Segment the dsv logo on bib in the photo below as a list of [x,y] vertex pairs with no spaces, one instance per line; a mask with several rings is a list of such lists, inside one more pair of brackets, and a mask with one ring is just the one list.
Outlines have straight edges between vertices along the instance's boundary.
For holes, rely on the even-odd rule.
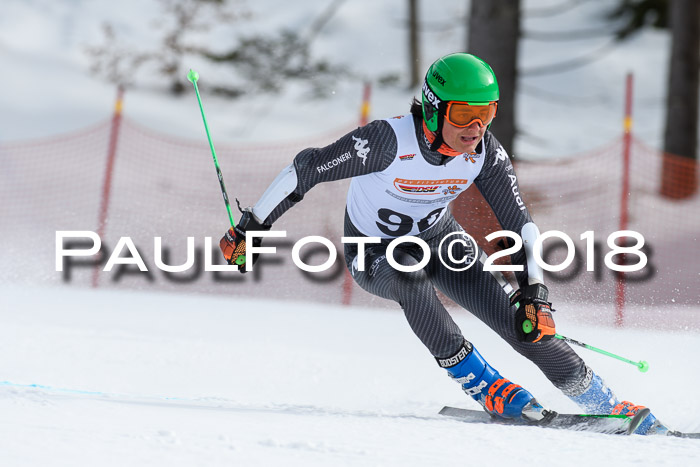
[[[397,190],[402,193],[423,195],[438,194],[443,193],[441,194],[447,195],[448,193],[453,194],[462,189],[457,185],[464,185],[468,184],[468,180],[464,179],[452,179],[430,180],[415,180],[396,178],[394,181],[394,185]],[[445,190],[441,190],[444,186]]]

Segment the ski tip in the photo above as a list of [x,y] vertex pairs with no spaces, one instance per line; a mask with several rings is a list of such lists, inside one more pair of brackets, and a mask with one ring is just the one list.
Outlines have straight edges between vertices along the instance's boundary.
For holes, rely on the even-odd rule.
[[631,419],[627,429],[627,434],[633,434],[636,430],[647,417],[651,414],[651,410],[648,408],[643,408]]

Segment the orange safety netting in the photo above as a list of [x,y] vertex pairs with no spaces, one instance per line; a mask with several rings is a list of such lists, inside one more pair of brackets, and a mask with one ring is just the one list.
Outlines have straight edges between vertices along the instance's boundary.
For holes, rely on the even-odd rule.
[[[614,303],[617,295],[616,286],[617,274],[604,264],[605,255],[612,249],[607,245],[608,236],[620,229],[623,183],[623,140],[619,139],[594,151],[556,160],[515,163],[521,193],[541,233],[552,230],[563,231],[572,239],[575,249],[574,263],[563,271],[544,274],[552,296],[560,299],[589,303]],[[642,271],[625,273],[625,297],[627,302],[648,305],[700,303],[700,199],[696,191],[697,167],[695,161],[662,153],[645,145],[638,140],[632,139],[630,161],[627,229],[643,234],[645,242],[643,250],[648,257],[648,264]],[[483,236],[501,228],[476,189],[472,186],[453,210],[456,216],[490,254],[494,249],[494,244],[486,244]],[[563,242],[552,239],[545,242],[544,256],[548,263],[555,265],[564,261],[567,250]],[[580,236],[588,231],[594,231],[593,271],[588,271],[587,244]],[[626,255],[626,259],[617,256],[613,261],[625,259],[628,264],[640,261],[636,255]],[[670,177],[669,173],[676,177],[663,189],[662,177]],[[636,242],[628,238],[628,246]],[[469,222],[473,217],[479,222]]]
[[[265,241],[264,246],[277,246],[278,254],[267,259],[265,267],[248,274],[204,272],[204,237],[212,237],[212,258],[220,264],[218,241],[229,225],[207,141],[191,141],[156,133],[124,117],[117,142],[103,244],[112,252],[122,236],[131,238],[149,269],[145,274],[132,265],[103,272],[98,267],[97,282],[100,287],[174,290],[341,303],[344,272],[341,241],[347,180],[314,187],[305,200],[282,217],[273,229],[288,231],[287,239]],[[0,145],[0,220],[0,236],[3,240],[3,267],[0,272],[2,282],[92,285],[95,258],[77,258],[62,272],[55,272],[56,231],[97,231],[111,123],[105,122],[80,132],[46,140]],[[562,272],[547,275],[552,293],[558,299],[613,303],[616,296],[616,274],[603,265],[607,236],[619,229],[622,191],[622,139],[597,150],[559,160],[516,163],[521,193],[541,231],[560,230],[570,236],[576,247],[575,262]],[[695,161],[664,154],[633,139],[631,155],[628,229],[642,233],[650,263],[643,271],[626,274],[626,301],[645,304],[698,304],[700,277],[700,198],[697,193],[697,166]],[[281,169],[303,148],[326,145],[349,130],[351,126],[304,141],[262,145],[216,144],[216,148],[236,219],[235,197],[245,206],[253,205]],[[292,243],[308,235],[321,235],[334,241],[339,253],[335,266],[325,273],[311,274],[300,271],[291,261]],[[474,186],[454,203],[453,212],[469,232],[484,246],[483,236],[499,228]],[[155,266],[154,237],[162,237],[164,263],[176,265],[185,263],[187,236],[195,237],[196,264],[184,273],[164,273]],[[586,271],[586,242],[579,237],[586,231],[595,232],[594,271]],[[553,265],[563,261],[566,249],[548,239],[544,258]],[[327,259],[327,249],[308,247],[301,251],[309,264],[321,264]],[[354,287],[352,303],[382,302]]]

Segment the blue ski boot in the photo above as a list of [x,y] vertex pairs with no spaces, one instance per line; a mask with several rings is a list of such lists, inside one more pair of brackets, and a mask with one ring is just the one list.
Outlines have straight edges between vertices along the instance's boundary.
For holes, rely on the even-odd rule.
[[466,340],[464,344],[454,356],[444,359],[437,359],[439,365],[447,370],[450,377],[460,384],[464,392],[470,396],[482,406],[487,413],[504,418],[523,418],[529,421],[539,421],[546,417],[548,413],[527,390],[503,377],[492,367],[488,364],[475,348]]
[[[622,414],[632,417],[645,407],[632,404],[631,402],[627,401],[620,402],[612,391],[605,384],[602,379],[589,368],[587,368],[587,373],[584,383],[588,381],[581,393],[576,395],[567,394],[569,398],[582,408],[586,413],[593,414]],[[658,434],[664,435],[668,433],[669,429],[660,422],[656,418],[653,414],[649,414],[645,420],[638,426],[634,433],[643,435]]]
[[580,387],[580,391],[575,390],[567,392],[567,396],[588,414],[610,414],[619,401],[612,391],[607,387],[602,379],[589,368],[586,368],[587,372],[586,377]]
[[[653,414],[650,413],[640,424],[635,430],[633,434],[650,435],[666,435],[669,433],[669,429],[658,420]],[[628,401],[623,401],[614,407],[611,413],[614,414],[623,414],[629,417],[633,417],[641,410],[645,408],[644,406],[635,405]]]

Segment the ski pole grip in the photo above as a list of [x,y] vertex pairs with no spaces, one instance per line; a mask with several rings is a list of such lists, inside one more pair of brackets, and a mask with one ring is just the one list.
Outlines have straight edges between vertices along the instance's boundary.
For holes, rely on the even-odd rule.
[[522,326],[523,332],[526,334],[528,334],[532,332],[533,330],[533,325],[531,321],[532,320],[527,319],[523,322]]
[[199,75],[195,70],[191,69],[190,69],[187,75],[187,79],[193,84],[198,81],[199,77]]

